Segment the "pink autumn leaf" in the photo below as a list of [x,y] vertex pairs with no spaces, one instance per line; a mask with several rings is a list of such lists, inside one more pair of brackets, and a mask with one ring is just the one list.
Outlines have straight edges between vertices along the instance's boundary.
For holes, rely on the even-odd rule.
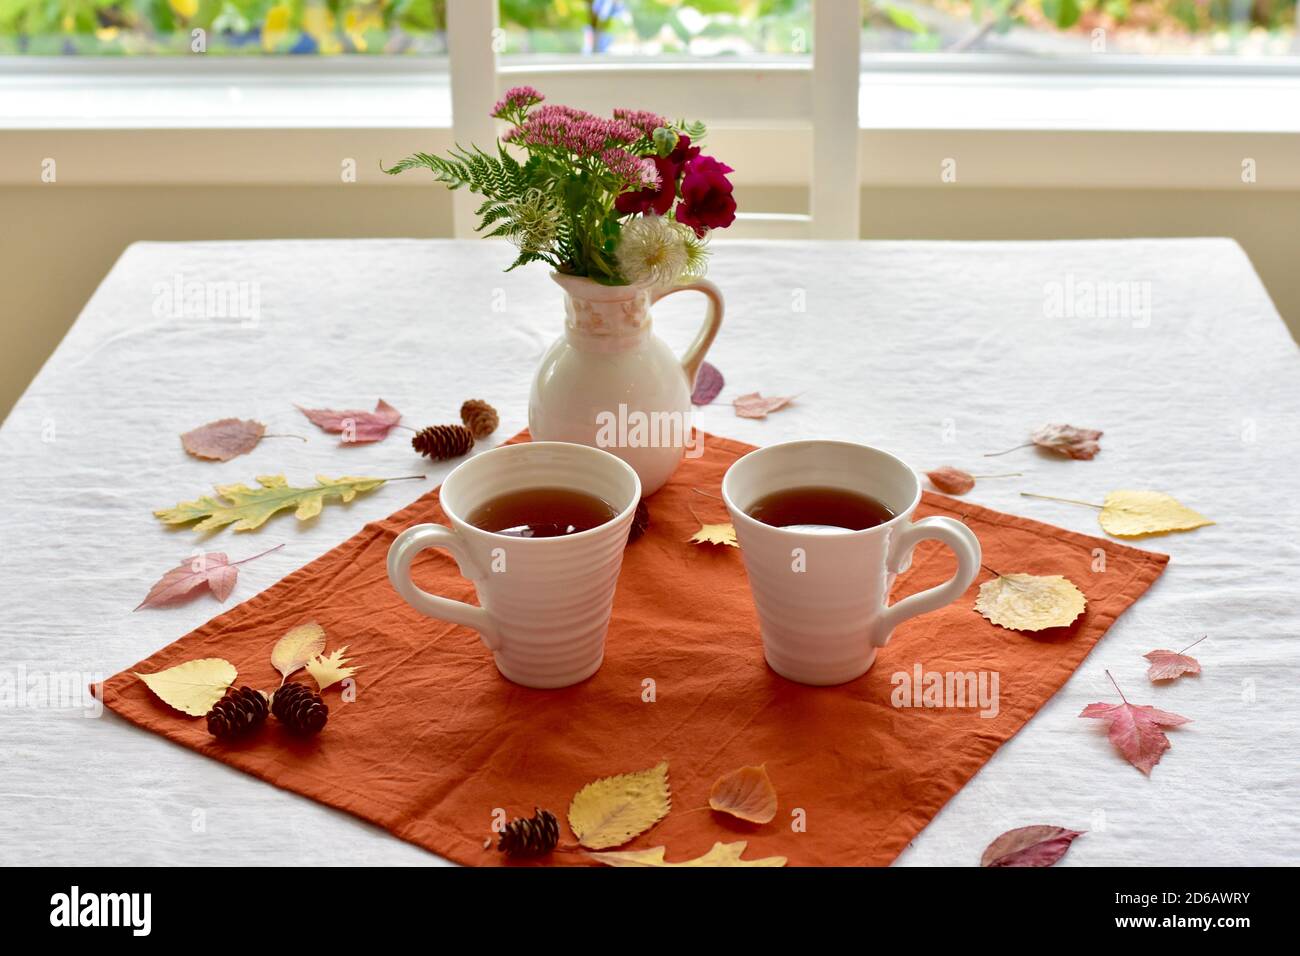
[[265,435],[266,426],[258,421],[227,418],[208,423],[181,435],[183,447],[190,455],[207,460],[226,461],[251,451]]
[[1163,649],[1157,649],[1143,655],[1151,664],[1147,672],[1148,679],[1154,682],[1176,679],[1184,674],[1201,674],[1201,667],[1197,659],[1181,652],[1174,652]]
[[975,487],[975,478],[966,472],[951,466],[944,466],[925,473],[935,488],[944,493],[952,495],[961,495]]
[[1012,829],[1000,835],[984,851],[980,863],[981,867],[1045,867],[1053,865],[1065,855],[1073,841],[1087,831],[1075,831],[1061,827],[1048,825],[1035,825]]
[[226,554],[218,552],[205,553],[187,559],[176,567],[168,571],[155,583],[141,603],[134,610],[144,607],[159,607],[179,603],[193,597],[206,585],[219,602],[224,602],[233,591],[238,579],[238,566],[284,546],[279,545],[257,555],[233,563],[229,562]]
[[342,435],[341,444],[347,444],[376,442],[385,438],[401,418],[401,413],[380,398],[373,412],[354,410],[308,409],[298,406],[307,418],[324,431]]
[[713,402],[721,391],[725,383],[721,372],[709,362],[703,362],[699,370],[691,397],[692,404],[698,406],[705,406]]
[[1040,447],[1055,451],[1074,459],[1090,460],[1100,451],[1099,440],[1103,433],[1099,430],[1085,429],[1063,424],[1048,424],[1031,433],[1031,442]]
[[1127,760],[1147,776],[1171,746],[1161,727],[1174,728],[1190,722],[1188,718],[1149,706],[1130,704],[1120,690],[1121,704],[1094,703],[1087,706],[1078,716],[1106,721],[1109,726],[1108,735],[1110,740]]
[[763,419],[770,413],[784,408],[793,400],[793,396],[763,397],[758,391],[737,397],[733,402],[733,406],[738,417],[755,419]]

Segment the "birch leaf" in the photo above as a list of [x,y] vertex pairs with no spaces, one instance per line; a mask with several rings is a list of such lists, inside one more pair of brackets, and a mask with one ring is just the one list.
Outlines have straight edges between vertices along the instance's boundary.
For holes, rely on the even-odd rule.
[[249,452],[259,443],[265,433],[266,426],[258,421],[229,418],[211,422],[181,435],[182,444],[185,451],[195,457],[208,460],[225,461]]
[[1160,492],[1135,490],[1116,490],[1107,494],[1099,518],[1100,525],[1107,533],[1119,537],[1135,537],[1189,530],[1213,524],[1212,520],[1187,507],[1171,496]]
[[343,656],[347,649],[346,644],[327,655],[318,654],[306,663],[306,668],[317,684],[319,692],[351,676],[360,668],[356,666],[347,666],[351,660]]
[[710,808],[749,822],[764,824],[774,819],[778,807],[777,794],[764,765],[743,767],[719,778],[711,789],[709,799]]
[[317,622],[308,622],[294,628],[283,635],[272,650],[271,662],[285,680],[324,650],[326,639],[325,631]]
[[669,862],[664,859],[667,848],[661,846],[643,850],[589,853],[589,857],[599,862],[613,867],[690,868],[715,867],[784,867],[788,858],[779,856],[748,860],[740,859],[747,846],[747,840],[724,844],[719,841],[704,855],[695,859],[679,862]]
[[194,660],[151,674],[135,673],[159,699],[173,708],[189,715],[198,717],[206,715],[215,703],[222,698],[237,676],[236,668],[228,661],[216,657]]
[[214,486],[218,497],[206,496],[153,513],[166,524],[185,524],[198,521],[193,530],[204,531],[221,528],[233,524],[235,531],[254,530],[279,511],[293,509],[298,520],[307,520],[319,514],[326,499],[336,498],[343,502],[349,502],[359,493],[367,492],[384,484],[387,479],[346,476],[335,480],[318,474],[316,487],[300,488],[289,486],[283,474],[257,477],[261,488],[254,489],[242,484]]
[[730,522],[721,524],[702,524],[700,529],[689,539],[690,543],[722,545],[739,548],[734,527]]
[[568,811],[569,826],[583,847],[599,850],[620,846],[649,829],[669,812],[671,804],[668,776],[668,763],[664,761],[649,769],[600,779],[585,786],[574,796]]
[[975,605],[976,610],[994,624],[1011,630],[1034,631],[1069,625],[1085,610],[1086,597],[1071,581],[1060,575],[1043,576],[1019,573],[1008,575],[1000,575],[981,585]]
[[974,476],[964,471],[951,466],[945,466],[926,472],[927,477],[938,490],[946,494],[955,495],[961,495],[972,489],[976,482]]

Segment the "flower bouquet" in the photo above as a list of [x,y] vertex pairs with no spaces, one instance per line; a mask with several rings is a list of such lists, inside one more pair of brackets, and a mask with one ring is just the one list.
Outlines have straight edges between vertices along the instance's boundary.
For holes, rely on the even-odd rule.
[[[561,274],[584,277],[605,285],[645,284],[663,286],[702,276],[706,267],[706,240],[711,229],[728,227],[735,219],[736,205],[727,165],[700,151],[705,129],[701,123],[673,122],[653,112],[616,108],[611,119],[562,105],[543,105],[543,94],[527,86],[510,89],[494,108],[491,116],[510,124],[494,152],[456,146],[447,157],[416,153],[384,171],[393,175],[415,167],[426,168],[451,189],[466,188],[484,198],[477,211],[480,233],[509,240],[520,250],[508,270],[533,261],[545,262]],[[505,144],[521,148],[528,156],[522,163]]]

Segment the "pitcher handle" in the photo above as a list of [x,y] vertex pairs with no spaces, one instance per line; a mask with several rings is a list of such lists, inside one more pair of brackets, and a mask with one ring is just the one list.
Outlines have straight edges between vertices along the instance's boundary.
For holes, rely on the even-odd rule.
[[701,279],[688,283],[658,289],[651,293],[650,300],[651,305],[670,294],[685,291],[696,291],[704,294],[708,302],[704,322],[697,335],[682,357],[681,364],[687,379],[688,390],[693,391],[696,377],[705,357],[719,330],[724,312],[724,300],[720,289],[712,281]]
[[961,596],[975,579],[980,568],[981,548],[978,538],[966,525],[955,519],[946,517],[928,517],[903,526],[890,543],[889,568],[903,567],[917,543],[926,539],[937,540],[948,546],[957,557],[957,568],[952,578],[941,584],[907,597],[883,609],[872,636],[872,643],[879,647],[884,647],[897,626],[909,618],[944,607]]

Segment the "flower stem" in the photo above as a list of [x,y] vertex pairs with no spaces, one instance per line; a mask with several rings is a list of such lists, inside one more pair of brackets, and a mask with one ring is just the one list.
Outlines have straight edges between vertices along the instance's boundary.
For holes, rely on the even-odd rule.
[[1105,506],[1089,502],[1083,501],[1075,499],[1046,495],[1031,493],[1022,491],[1020,494],[1027,497],[1070,503],[1100,509]]

